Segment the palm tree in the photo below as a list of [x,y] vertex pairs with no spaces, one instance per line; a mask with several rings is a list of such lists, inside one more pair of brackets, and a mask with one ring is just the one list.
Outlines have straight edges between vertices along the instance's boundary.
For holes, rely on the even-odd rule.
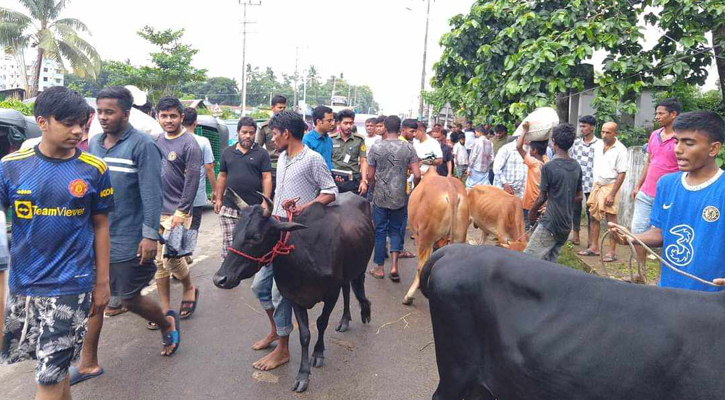
[[53,60],[64,69],[67,61],[75,74],[81,77],[89,76],[94,79],[99,74],[101,64],[100,57],[94,47],[80,37],[79,33],[90,33],[86,25],[80,20],[73,18],[58,18],[61,12],[67,4],[67,0],[18,0],[29,11],[29,15],[0,6],[0,46],[15,57],[21,69],[21,74],[26,73],[23,52],[27,46],[36,48],[37,52],[34,68],[32,82],[31,97],[38,94],[40,74],[44,57]]

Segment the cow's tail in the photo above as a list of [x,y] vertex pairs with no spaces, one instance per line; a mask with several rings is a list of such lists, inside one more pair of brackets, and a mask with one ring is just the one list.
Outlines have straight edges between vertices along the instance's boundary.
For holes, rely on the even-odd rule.
[[441,249],[441,250],[434,252],[426,262],[421,269],[420,276],[420,283],[419,287],[423,295],[427,298],[429,298],[429,282],[430,278],[434,265],[445,253],[445,249]]
[[458,208],[461,202],[461,198],[458,193],[454,185],[449,184],[449,200],[451,204],[451,216],[449,238],[449,244],[454,243],[456,229],[457,215]]

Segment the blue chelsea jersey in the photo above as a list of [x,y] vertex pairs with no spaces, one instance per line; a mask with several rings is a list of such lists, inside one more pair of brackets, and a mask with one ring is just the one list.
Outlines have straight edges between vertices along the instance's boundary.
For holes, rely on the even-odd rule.
[[58,296],[92,291],[94,284],[94,231],[92,215],[111,211],[113,207],[113,191],[106,165],[102,160],[80,150],[70,159],[52,159],[42,155],[37,146],[5,156],[0,164],[0,201],[5,208],[12,206],[12,237],[9,287],[11,294],[31,296]]
[[[721,169],[711,180],[695,187],[688,185],[685,180],[685,174],[681,172],[663,176],[658,183],[651,216],[651,224],[662,230],[663,240],[662,257],[675,267],[708,281],[718,278],[725,278],[725,221],[722,214],[725,209],[725,178]],[[704,291],[717,291],[723,289],[706,285],[679,274],[663,265],[659,286]]]

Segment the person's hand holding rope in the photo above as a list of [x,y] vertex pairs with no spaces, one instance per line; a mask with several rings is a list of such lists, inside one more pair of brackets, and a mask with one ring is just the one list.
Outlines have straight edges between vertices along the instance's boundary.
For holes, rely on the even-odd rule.
[[[614,236],[615,240],[622,244],[637,245],[641,246],[661,262],[665,266],[669,268],[673,271],[679,274],[692,279],[709,286],[725,286],[725,278],[720,278],[716,279],[711,282],[681,270],[675,267],[648,246],[638,237],[628,230],[627,228],[612,222],[609,222],[608,226],[610,227],[608,233]],[[602,237],[603,242],[604,237]]]

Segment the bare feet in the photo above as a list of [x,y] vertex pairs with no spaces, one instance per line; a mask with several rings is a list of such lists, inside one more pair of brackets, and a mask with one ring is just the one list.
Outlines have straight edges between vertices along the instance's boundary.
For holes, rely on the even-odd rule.
[[[176,326],[174,318],[170,316],[166,316],[165,318],[169,321],[170,324],[168,328],[164,330],[162,328],[162,333],[165,334],[174,331],[176,328]],[[164,346],[164,347],[161,353],[162,356],[166,356],[171,354],[177,345],[171,345],[167,346]]]
[[260,350],[269,348],[273,342],[277,341],[280,337],[275,333],[277,332],[270,332],[267,336],[253,344],[252,348],[254,349],[252,350]]
[[572,235],[572,239],[571,240],[572,244],[577,245],[581,244],[580,243],[580,237],[579,232],[574,231]]
[[278,346],[276,349],[266,356],[262,358],[253,364],[253,367],[258,370],[267,371],[274,369],[289,362],[290,358],[288,349],[283,350],[281,346]]

